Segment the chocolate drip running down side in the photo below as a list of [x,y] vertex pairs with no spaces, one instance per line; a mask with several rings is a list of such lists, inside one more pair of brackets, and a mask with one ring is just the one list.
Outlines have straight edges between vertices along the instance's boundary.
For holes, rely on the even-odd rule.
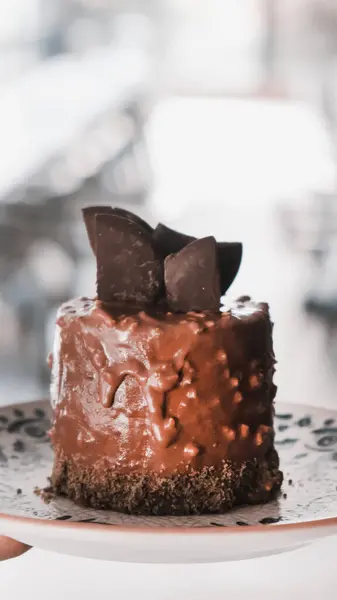
[[86,469],[103,460],[105,466],[123,473],[138,472],[175,473],[187,468],[200,469],[204,467],[221,468],[225,459],[241,464],[245,460],[262,458],[273,446],[273,402],[275,387],[272,381],[274,360],[268,307],[246,301],[225,312],[174,314],[165,311],[152,313],[130,308],[127,314],[115,304],[108,312],[96,302],[85,299],[71,302],[60,308],[53,360],[52,400],[55,418],[51,436],[55,447],[71,460],[74,456]]
[[[164,446],[168,446],[177,434],[175,422],[172,417],[165,417],[164,405],[166,394],[176,386],[186,357],[195,342],[195,335],[200,329],[192,320],[185,336],[181,341],[181,345],[172,356],[171,363],[155,360],[151,365],[149,360],[142,361],[135,358],[128,358],[127,353],[119,363],[114,362],[102,371],[102,377],[108,385],[102,400],[103,406],[107,408],[112,407],[117,391],[127,376],[131,376],[138,383],[143,392],[147,402],[147,407],[154,437]],[[135,331],[135,324],[139,326],[148,322],[147,314],[141,311],[137,320],[126,318],[122,326],[122,337],[128,329],[128,323],[131,331]],[[95,358],[96,362],[100,360],[96,352]]]

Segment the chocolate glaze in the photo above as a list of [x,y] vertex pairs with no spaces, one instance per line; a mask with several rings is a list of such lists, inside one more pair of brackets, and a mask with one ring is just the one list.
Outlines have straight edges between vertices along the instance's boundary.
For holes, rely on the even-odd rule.
[[98,464],[121,473],[159,473],[168,475],[185,471],[190,467],[199,471],[205,467],[221,468],[225,459],[237,464],[265,457],[273,446],[273,401],[276,389],[272,381],[275,361],[272,344],[272,328],[267,304],[255,304],[246,298],[221,312],[173,314],[163,308],[154,312],[114,305],[107,309],[98,302],[84,298],[69,302],[61,307],[58,314],[52,365],[51,397],[55,416],[51,436],[56,451],[66,459],[74,459],[87,470]]

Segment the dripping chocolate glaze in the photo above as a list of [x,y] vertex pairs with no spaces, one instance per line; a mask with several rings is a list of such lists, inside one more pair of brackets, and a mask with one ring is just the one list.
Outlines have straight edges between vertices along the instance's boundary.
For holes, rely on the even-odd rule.
[[99,460],[127,471],[139,469],[170,472],[188,466],[220,465],[225,458],[241,461],[264,455],[272,445],[272,407],[275,390],[272,381],[274,359],[271,336],[271,326],[267,306],[245,301],[233,305],[230,311],[173,314],[164,309],[153,312],[130,307],[126,309],[116,305],[104,309],[96,302],[76,300],[59,309],[57,341],[58,357],[53,366],[53,380],[59,384],[52,386],[52,400],[56,418],[51,438],[69,455],[78,455],[85,464],[94,464]]

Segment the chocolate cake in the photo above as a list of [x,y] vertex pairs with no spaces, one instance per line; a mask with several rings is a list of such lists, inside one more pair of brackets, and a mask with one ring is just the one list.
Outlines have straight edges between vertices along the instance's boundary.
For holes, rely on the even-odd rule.
[[92,207],[84,212],[89,239],[97,260],[97,299],[82,298],[70,301],[59,309],[52,360],[51,398],[54,414],[51,435],[55,456],[51,482],[53,491],[88,506],[122,511],[137,514],[194,514],[224,512],[239,504],[266,502],[279,490],[282,480],[277,452],[274,447],[273,402],[277,388],[273,385],[274,359],[271,322],[267,303],[255,303],[246,297],[220,309],[220,297],[232,282],[240,265],[242,250],[241,244],[218,243],[212,237],[196,240],[160,225],[154,231],[141,220],[130,213],[105,207]]

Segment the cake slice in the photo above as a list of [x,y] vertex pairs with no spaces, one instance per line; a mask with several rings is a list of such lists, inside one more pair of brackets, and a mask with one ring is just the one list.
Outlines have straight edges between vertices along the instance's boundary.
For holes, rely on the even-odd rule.
[[[277,453],[274,447],[273,404],[276,391],[273,379],[275,361],[272,340],[272,326],[267,305],[254,303],[247,296],[220,310],[220,298],[226,278],[219,264],[217,242],[189,239],[174,255],[161,252],[157,237],[134,219],[110,215],[106,224],[101,212],[95,219],[93,248],[98,260],[98,289],[104,298],[72,300],[59,308],[53,353],[51,397],[54,415],[51,435],[55,456],[51,480],[53,491],[90,507],[116,510],[136,514],[176,515],[224,512],[239,504],[265,502],[275,496],[283,481]],[[144,270],[144,255],[148,260],[148,270]],[[108,256],[105,260],[102,243]],[[98,236],[103,231],[104,241]]]

